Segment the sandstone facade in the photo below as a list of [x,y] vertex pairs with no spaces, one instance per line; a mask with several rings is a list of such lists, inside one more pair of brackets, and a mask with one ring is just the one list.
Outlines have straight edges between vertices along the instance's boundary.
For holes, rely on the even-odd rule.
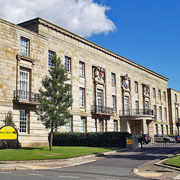
[[[12,111],[13,115],[13,119],[19,132],[20,142],[23,146],[48,145],[48,131],[37,118],[35,111],[36,105],[35,96],[41,84],[42,77],[48,73],[48,57],[51,52],[55,53],[62,61],[69,72],[70,81],[66,83],[71,84],[72,89],[73,103],[71,110],[72,118],[68,121],[67,125],[58,129],[57,131],[89,132],[110,131],[127,131],[134,134],[148,133],[152,136],[158,133],[166,134],[177,133],[175,122],[170,121],[172,115],[169,112],[170,105],[167,104],[171,101],[168,94],[173,92],[168,89],[168,78],[163,76],[110,51],[89,41],[40,18],[38,18],[16,25],[0,19],[0,59],[1,63],[0,84],[0,126],[4,126],[3,121],[8,111]],[[24,48],[25,54],[21,49],[24,44],[29,48]],[[178,91],[177,103],[180,99]],[[22,124],[25,123],[25,128]],[[28,95],[24,92],[28,92]]]

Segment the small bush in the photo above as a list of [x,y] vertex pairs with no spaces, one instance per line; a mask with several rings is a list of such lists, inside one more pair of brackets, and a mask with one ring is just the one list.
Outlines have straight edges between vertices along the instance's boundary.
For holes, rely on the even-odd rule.
[[130,137],[132,135],[126,132],[102,132],[92,133],[94,132],[86,133],[59,133],[57,132],[53,134],[53,146],[82,146],[101,147],[116,147],[125,148],[126,146],[126,137]]

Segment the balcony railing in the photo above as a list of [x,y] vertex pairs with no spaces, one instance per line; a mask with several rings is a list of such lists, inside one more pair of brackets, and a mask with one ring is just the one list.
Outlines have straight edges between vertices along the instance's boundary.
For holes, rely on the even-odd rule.
[[38,103],[38,93],[31,92],[27,91],[19,90],[15,90],[13,93],[13,100],[15,101],[19,101],[17,102],[21,101],[31,103]]
[[91,107],[91,112],[96,113],[109,114],[113,114],[113,108],[110,108],[110,107],[95,105],[97,106],[93,105]]
[[119,112],[120,116],[132,116],[147,115],[153,115],[153,110],[149,109],[129,109],[127,110],[120,110]]

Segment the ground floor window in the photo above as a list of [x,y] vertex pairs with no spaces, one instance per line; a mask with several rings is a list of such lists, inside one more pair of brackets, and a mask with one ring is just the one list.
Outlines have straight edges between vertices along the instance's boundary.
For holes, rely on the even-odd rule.
[[84,133],[86,132],[86,117],[81,117],[81,125],[80,129],[81,127],[81,132]]
[[19,131],[21,133],[28,133],[28,111],[24,110],[20,110],[20,116]]
[[71,132],[71,118],[67,118],[69,119],[66,119],[66,126],[65,129],[66,127],[66,132]]

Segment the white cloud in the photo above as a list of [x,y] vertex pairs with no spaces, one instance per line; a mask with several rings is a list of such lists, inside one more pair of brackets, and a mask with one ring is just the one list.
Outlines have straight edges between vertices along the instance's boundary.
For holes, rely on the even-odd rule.
[[104,33],[106,34],[116,29],[116,27],[112,21],[106,16],[105,12],[109,10],[110,8],[104,5],[98,4],[90,0],[0,0],[0,18],[1,18],[16,24],[21,22],[35,18],[40,17],[51,22],[72,32],[84,37],[88,37],[94,34]]

